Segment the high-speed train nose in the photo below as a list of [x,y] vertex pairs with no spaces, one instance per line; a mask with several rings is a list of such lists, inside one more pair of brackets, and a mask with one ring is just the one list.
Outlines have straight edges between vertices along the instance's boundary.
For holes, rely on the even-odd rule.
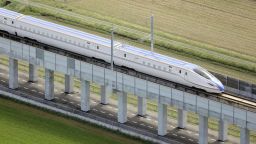
[[221,92],[224,92],[224,88],[223,84],[217,84],[218,87]]
[[216,84],[216,85],[218,88],[220,92],[224,92],[224,85],[221,83],[223,82],[221,82],[216,78],[211,80]]

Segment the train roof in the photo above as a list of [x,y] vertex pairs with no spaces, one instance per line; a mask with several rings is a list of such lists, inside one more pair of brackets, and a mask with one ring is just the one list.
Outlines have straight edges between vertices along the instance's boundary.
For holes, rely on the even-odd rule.
[[108,39],[91,34],[77,30],[75,29],[60,25],[50,22],[42,20],[29,16],[25,16],[19,19],[19,20],[23,22],[38,26],[39,27],[46,29],[48,29],[61,33],[65,33],[63,34],[69,35],[82,39],[99,44],[101,45],[110,47],[111,43],[112,42]]
[[23,15],[24,14],[22,14],[12,11],[2,8],[0,8],[0,15],[1,15],[8,18],[15,19]]
[[[20,21],[46,29],[49,29],[57,32],[66,34],[67,35],[71,35],[78,38],[83,39],[87,41],[93,42],[97,44],[103,45],[107,47],[110,47],[111,43],[112,42],[108,39],[98,36],[84,32],[71,28],[43,20],[39,19],[29,16],[22,16],[24,15],[13,11],[11,11],[6,9],[0,8],[0,15],[2,15],[9,18],[15,19],[19,17],[20,17]],[[156,60],[172,65],[179,67],[183,67],[185,66],[190,68],[194,68],[197,66],[196,65],[183,61],[173,58],[166,56],[153,52],[128,45],[124,45],[126,46],[119,46],[119,48],[120,48],[127,51],[128,52],[147,57],[151,59]],[[114,42],[115,46],[121,44],[118,42]]]
[[125,51],[139,55],[141,55],[145,57],[163,62],[167,64],[179,67],[184,67],[184,66],[188,68],[193,68],[198,67],[194,64],[193,64],[180,60],[163,55],[153,52],[139,48],[133,46],[127,45],[126,45],[121,48],[121,49],[125,50]]

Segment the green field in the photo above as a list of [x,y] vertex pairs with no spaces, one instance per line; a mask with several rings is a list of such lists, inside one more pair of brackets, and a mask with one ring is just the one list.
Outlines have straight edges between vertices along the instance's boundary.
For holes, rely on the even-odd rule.
[[115,132],[101,128],[85,122],[80,122],[59,116],[55,114],[47,112],[19,103],[10,100],[4,99],[0,97],[0,143],[3,144],[67,144],[106,144],[122,144],[126,143],[128,144],[147,143],[127,136],[121,135]]

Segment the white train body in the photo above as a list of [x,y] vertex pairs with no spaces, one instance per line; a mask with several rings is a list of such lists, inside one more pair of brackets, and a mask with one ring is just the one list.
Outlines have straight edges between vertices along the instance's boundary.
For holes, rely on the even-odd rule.
[[[21,14],[0,8],[0,30],[8,32],[19,36],[37,40],[37,41],[60,48],[77,53],[90,57],[94,57],[110,63],[111,57],[110,58],[111,49],[111,41],[108,39],[87,33],[63,26]],[[224,91],[224,87],[220,81],[204,69],[194,64],[179,60],[156,53],[127,45],[123,45],[118,42],[114,42],[114,63],[117,65],[128,67],[147,74],[192,87],[195,87],[213,93],[220,93]]]

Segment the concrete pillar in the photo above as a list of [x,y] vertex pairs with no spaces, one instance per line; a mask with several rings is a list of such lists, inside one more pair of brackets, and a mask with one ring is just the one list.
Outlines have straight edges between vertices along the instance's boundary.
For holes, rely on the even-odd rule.
[[72,93],[73,91],[73,82],[74,80],[72,76],[68,75],[65,74],[65,93]]
[[29,82],[36,82],[38,79],[37,66],[32,64],[29,64]]
[[118,100],[118,121],[119,123],[123,123],[127,122],[127,93],[123,92],[117,92]]
[[167,105],[159,103],[158,104],[158,135],[163,136],[167,134]]
[[138,115],[141,116],[145,116],[146,115],[146,111],[147,107],[146,108],[147,104],[147,99],[142,97],[138,97]]
[[85,80],[81,80],[81,110],[86,112],[90,110],[90,82]]
[[9,58],[9,88],[14,89],[18,88],[18,60],[11,58]]
[[240,128],[240,144],[249,144],[250,140],[249,134],[249,130],[246,128]]
[[186,127],[187,121],[187,112],[186,111],[182,109],[178,109],[178,128],[184,129]]
[[225,120],[221,119],[219,121],[219,129],[218,140],[223,142],[227,140],[228,126],[228,124]]
[[112,88],[109,86],[101,86],[101,104],[104,104],[105,105],[109,103],[109,98],[112,94]]
[[208,144],[208,117],[199,115],[199,144]]
[[47,69],[45,69],[45,99],[48,100],[53,100],[54,98],[54,71]]

